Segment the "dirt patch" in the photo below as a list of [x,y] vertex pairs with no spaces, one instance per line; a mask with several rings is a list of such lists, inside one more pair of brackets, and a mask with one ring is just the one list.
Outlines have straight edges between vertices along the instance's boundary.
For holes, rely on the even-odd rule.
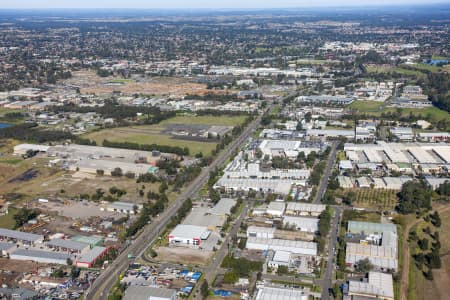
[[181,264],[200,265],[207,265],[213,255],[214,251],[207,251],[187,248],[177,247],[160,247],[154,250],[159,254],[156,258],[159,261],[174,263],[178,264],[183,263]]
[[36,177],[39,173],[39,171],[34,169],[30,169],[21,174],[8,181],[8,183],[16,183],[21,182],[28,181]]
[[88,71],[81,71],[79,72],[74,72],[73,77],[65,82],[67,84],[79,86],[81,94],[93,94],[102,95],[109,94],[120,91],[121,93],[129,95],[139,93],[137,94],[174,96],[179,97],[191,94],[203,94],[215,92],[207,89],[207,85],[194,82],[194,81],[188,78],[175,78],[167,77],[161,78],[157,77],[147,78],[140,78],[139,81],[131,80],[124,80],[116,83],[117,78],[110,77],[104,78],[97,76],[94,72]]
[[23,272],[30,272],[37,271],[39,265],[37,263],[29,261],[22,261],[12,260],[4,258],[0,258],[0,283],[5,284],[9,286],[15,284],[17,284],[18,280],[22,276]]
[[435,287],[440,299],[446,299],[450,294],[450,285],[449,287],[450,279],[450,255],[446,255],[446,256],[441,257],[442,261],[442,268],[437,270],[433,270],[433,275]]

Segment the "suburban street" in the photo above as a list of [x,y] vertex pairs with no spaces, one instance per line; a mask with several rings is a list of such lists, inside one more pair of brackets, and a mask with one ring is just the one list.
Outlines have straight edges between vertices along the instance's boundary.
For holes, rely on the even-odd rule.
[[[212,164],[204,168],[201,173],[193,182],[188,185],[171,205],[157,218],[153,220],[151,224],[147,225],[131,245],[124,250],[105,271],[103,271],[86,293],[86,299],[106,299],[109,291],[118,278],[119,275],[126,270],[130,262],[128,254],[135,256],[144,252],[148,245],[161,234],[170,220],[176,213],[186,199],[195,196],[207,181],[209,177],[210,172],[216,168],[221,166],[233,153],[237,149],[252,135],[255,129],[259,126],[262,116],[260,115],[248,126],[244,130],[240,136],[232,142],[232,144],[219,154]],[[269,106],[268,110],[272,109]]]
[[[234,222],[234,224],[231,230],[227,235],[219,250],[216,253],[213,258],[213,261],[209,265],[205,271],[203,280],[198,282],[197,286],[197,290],[199,290],[203,281],[206,280],[208,283],[210,285],[218,273],[221,264],[223,260],[228,253],[229,249],[229,245],[231,241],[231,237],[235,236],[239,230],[242,222],[248,213],[249,209],[249,204],[245,202],[245,207],[242,211],[238,218]],[[201,299],[201,294],[198,292],[194,298],[195,299]]]
[[313,202],[313,203],[317,204],[321,203],[321,201],[326,191],[328,183],[329,177],[331,176],[333,167],[336,160],[338,142],[335,141],[331,143],[331,149],[327,162],[327,164],[322,177]]
[[321,299],[324,300],[330,299],[329,293],[329,289],[332,287],[332,283],[334,271],[335,261],[335,253],[337,242],[338,231],[342,212],[344,209],[338,206],[333,206],[334,212],[334,216],[332,222],[329,236],[328,247],[327,251],[328,253],[325,270],[322,282],[322,295]]

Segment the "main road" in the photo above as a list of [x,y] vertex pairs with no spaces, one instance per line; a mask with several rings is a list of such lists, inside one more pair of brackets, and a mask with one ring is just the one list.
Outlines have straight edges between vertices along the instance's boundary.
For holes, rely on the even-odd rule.
[[[219,153],[217,158],[208,166],[203,169],[199,176],[184,189],[174,202],[170,204],[163,213],[150,224],[146,226],[135,240],[126,248],[119,255],[109,267],[101,273],[88,290],[86,294],[86,299],[89,300],[93,299],[98,300],[106,299],[109,291],[117,280],[120,274],[126,271],[130,262],[128,255],[136,256],[141,253],[162,233],[166,226],[187,198],[194,197],[207,181],[211,171],[225,163],[232,154],[237,149],[249,138],[259,125],[261,121],[262,115],[259,116],[247,126],[239,137],[232,142],[232,144],[223,151]],[[272,106],[270,106],[267,111],[271,110]]]
[[337,141],[333,141],[331,145],[331,151],[330,151],[325,170],[318,187],[313,203],[317,204],[321,202],[327,188],[329,179],[332,173],[333,167],[336,161],[337,151],[338,142]]

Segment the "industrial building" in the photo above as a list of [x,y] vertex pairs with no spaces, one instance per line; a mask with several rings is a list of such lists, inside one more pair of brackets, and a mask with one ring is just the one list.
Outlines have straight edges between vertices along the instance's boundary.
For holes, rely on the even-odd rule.
[[348,293],[344,296],[344,300],[362,299],[371,299],[390,300],[394,300],[394,294],[393,281],[392,274],[388,274],[377,272],[369,272],[367,278],[365,278],[361,281],[349,281],[348,289]]
[[397,239],[398,239],[396,226],[392,224],[385,224],[366,222],[349,221],[347,230],[346,263],[348,267],[354,267],[361,260],[368,259],[376,269],[384,271],[397,270],[398,268],[398,248]]
[[271,202],[270,202],[266,209],[266,214],[273,217],[282,217],[285,211],[286,207],[286,206],[285,202],[281,201],[273,201]]
[[57,238],[49,241],[45,244],[50,248],[52,248],[61,251],[69,252],[74,254],[77,253],[79,254],[84,252],[90,249],[90,245],[85,243],[69,240]]
[[283,251],[298,254],[316,256],[317,254],[317,244],[313,242],[295,241],[289,240],[275,239],[261,238],[249,237],[247,240],[246,248],[250,250],[259,250],[263,251],[267,250],[278,251]]
[[14,151],[13,154],[16,155],[26,155],[29,151],[34,152],[43,153],[47,153],[50,147],[45,145],[29,144],[21,144],[14,146],[13,151]]
[[272,227],[265,227],[253,226],[249,226],[247,229],[247,238],[252,237],[259,238],[272,239],[274,238],[274,234],[276,229]]
[[227,218],[226,214],[220,215],[215,214],[215,215],[209,213],[210,208],[206,207],[194,207],[182,222],[182,224],[187,225],[193,225],[202,227],[206,227],[210,231],[220,231]]
[[269,140],[265,139],[260,143],[259,148],[265,157],[267,154],[270,158],[280,156],[295,158],[297,157],[300,151],[301,147],[301,141],[279,140]]
[[5,256],[9,255],[7,254],[9,253],[17,247],[16,244],[12,243],[2,242],[0,242],[0,257]]
[[184,245],[188,246],[192,245],[195,246],[199,246],[202,240],[207,240],[211,232],[206,228],[208,227],[192,225],[178,224],[172,231],[169,235],[168,240],[169,244],[178,245]]
[[94,265],[96,261],[106,254],[108,252],[108,248],[99,246],[96,246],[91,249],[85,252],[76,260],[75,265],[79,267],[86,268],[90,268]]
[[72,255],[65,253],[48,251],[21,249],[20,248],[10,253],[10,259],[15,260],[34,261],[34,262],[50,264],[56,264],[67,265],[68,259],[72,259],[73,257]]
[[29,233],[19,231],[0,228],[0,241],[4,240],[8,241],[19,242],[26,244],[33,245],[44,242],[44,236],[40,235]]
[[142,204],[129,203],[129,202],[116,201],[116,202],[107,203],[100,208],[101,210],[113,212],[119,212],[121,213],[135,215],[133,214],[139,213],[143,206]]
[[263,180],[259,179],[238,179],[226,178],[222,177],[215,183],[214,188],[217,189],[222,189],[226,192],[231,193],[243,191],[244,192],[248,192],[251,190],[258,192],[267,192],[285,195],[288,195],[291,189],[292,185],[306,185],[306,181],[297,180],[281,179],[267,179]]
[[255,300],[309,300],[309,294],[304,290],[295,289],[289,288],[269,287],[265,287],[259,288],[257,292]]
[[144,286],[130,285],[125,291],[123,298],[123,300],[176,300],[177,291],[172,289],[161,288],[151,287]]
[[312,216],[316,217],[320,215],[326,208],[326,206],[322,204],[315,204],[296,202],[287,202],[286,212],[285,210],[286,215],[301,216]]
[[318,218],[304,217],[288,216],[284,216],[283,218],[283,222],[284,226],[295,226],[295,229],[304,232],[310,233],[314,233],[318,231],[318,224],[319,220]]
[[230,198],[221,198],[217,204],[212,208],[208,210],[208,213],[212,215],[219,216],[226,216],[230,215],[231,210],[236,204],[236,199]]

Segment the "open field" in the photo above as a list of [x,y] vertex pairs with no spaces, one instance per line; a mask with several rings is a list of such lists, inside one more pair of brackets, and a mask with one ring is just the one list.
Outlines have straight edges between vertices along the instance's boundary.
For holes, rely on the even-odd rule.
[[353,109],[359,112],[363,113],[378,112],[383,104],[383,102],[375,101],[355,101],[349,105],[349,108]]
[[405,69],[400,67],[380,66],[368,66],[370,67],[366,67],[366,71],[370,74],[371,73],[396,73],[401,74],[407,76],[414,76],[420,78],[426,77],[424,73],[418,70],[413,70]]
[[210,155],[212,150],[216,148],[217,142],[201,141],[178,139],[164,133],[166,126],[175,124],[196,125],[217,125],[232,126],[240,124],[244,121],[245,117],[241,116],[178,116],[154,125],[148,125],[125,127],[104,130],[93,132],[83,136],[96,141],[99,146],[106,139],[111,141],[124,142],[129,142],[143,144],[155,144],[171,146],[188,147],[191,155],[202,152],[205,155]]
[[192,80],[186,78],[160,77],[143,78],[142,81],[137,82],[133,80],[120,78],[108,77],[103,78],[98,76],[94,71],[78,71],[72,73],[73,77],[65,81],[66,84],[80,86],[80,92],[83,94],[89,94],[104,95],[119,91],[127,95],[140,94],[151,95],[180,96],[184,96],[188,94],[200,94],[211,93],[212,91],[207,89],[207,85],[197,83]]
[[207,265],[212,257],[214,253],[213,251],[209,251],[179,247],[161,247],[154,249],[158,254],[155,260],[165,262],[175,263],[179,263],[191,265]]
[[[138,192],[145,185],[144,193],[149,191],[158,192],[159,183],[145,183],[137,184],[135,180],[124,177],[96,176],[91,174],[75,173],[55,168],[48,167],[48,158],[35,158],[24,160],[14,164],[7,163],[0,161],[0,194],[13,193],[23,194],[24,200],[28,200],[38,197],[63,197],[74,198],[82,194],[94,195],[99,188],[106,192],[113,186],[127,191],[127,194],[121,197],[122,200],[126,200],[138,203],[146,201],[146,197],[141,197]],[[36,174],[30,178],[20,180],[16,180],[28,172]],[[168,194],[169,200],[175,197],[175,193],[171,192]],[[13,156],[7,160],[14,160]]]
[[10,206],[8,209],[8,214],[1,216],[0,217],[0,228],[13,229],[14,229],[15,224],[14,215],[16,214],[17,210],[16,208]]

